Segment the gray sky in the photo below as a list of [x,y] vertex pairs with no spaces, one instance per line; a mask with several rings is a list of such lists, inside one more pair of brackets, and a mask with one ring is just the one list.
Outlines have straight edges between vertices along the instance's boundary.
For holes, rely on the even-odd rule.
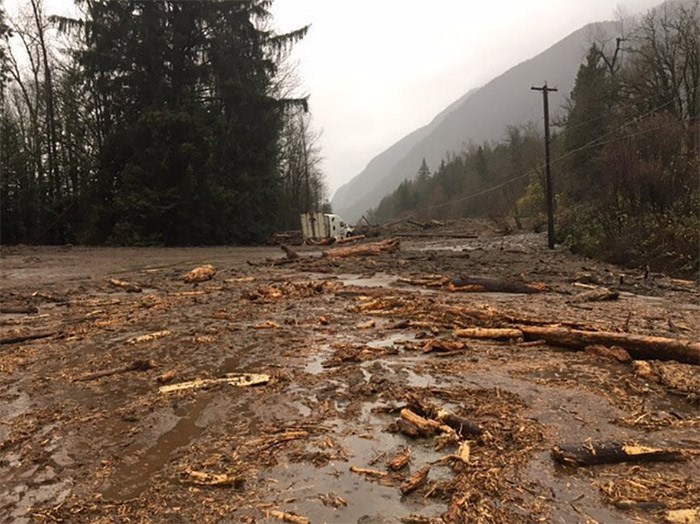
[[[315,127],[323,132],[321,142],[330,194],[361,171],[372,158],[406,134],[427,123],[439,112],[471,88],[478,87],[513,66],[537,54],[586,23],[613,18],[617,6],[622,5],[631,12],[644,11],[662,0],[626,0],[621,4],[614,0],[420,0],[276,0],[273,9],[277,29],[282,32],[312,23],[310,33],[295,49],[293,57],[298,63],[304,92],[309,94]],[[73,0],[45,0],[48,13],[66,12]],[[5,0],[10,12],[22,0]]]

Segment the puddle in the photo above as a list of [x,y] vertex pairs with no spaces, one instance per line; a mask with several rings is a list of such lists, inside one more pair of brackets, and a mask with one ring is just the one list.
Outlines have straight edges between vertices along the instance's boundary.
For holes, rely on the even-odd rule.
[[[325,466],[315,467],[302,463],[273,468],[264,477],[271,480],[278,498],[276,502],[281,510],[294,512],[309,518],[312,522],[367,523],[399,522],[401,518],[411,514],[420,514],[427,517],[437,517],[446,511],[446,505],[422,497],[418,494],[402,496],[397,486],[385,486],[350,471],[351,466],[384,470],[386,461],[405,446],[410,445],[412,453],[411,471],[415,472],[429,462],[438,459],[442,455],[433,451],[429,443],[410,442],[402,436],[383,431],[393,417],[376,415],[371,411],[378,403],[363,403],[359,420],[363,427],[351,426],[363,431],[362,435],[349,435],[338,439],[338,444],[348,452],[348,461],[334,461]],[[347,506],[338,508],[325,506],[320,497],[330,493],[347,500]],[[436,480],[451,478],[452,474],[449,468],[432,467],[429,479]],[[336,426],[339,433],[349,429],[344,421],[338,420]],[[309,452],[318,451],[315,446],[309,446]],[[374,464],[369,464],[378,457],[382,457]]]
[[[146,450],[135,462],[133,457],[128,457],[110,477],[110,487],[103,492],[103,497],[108,500],[123,501],[138,497],[151,485],[151,478],[155,475],[166,465],[174,451],[188,444],[199,435],[203,428],[197,423],[210,401],[210,397],[203,394],[192,403],[175,410],[175,415],[180,417],[174,427],[160,435],[155,444]],[[129,452],[128,448],[125,453]]]
[[382,348],[391,348],[402,343],[415,341],[415,335],[410,333],[396,333],[384,338],[371,341],[365,344],[366,346],[377,349]]

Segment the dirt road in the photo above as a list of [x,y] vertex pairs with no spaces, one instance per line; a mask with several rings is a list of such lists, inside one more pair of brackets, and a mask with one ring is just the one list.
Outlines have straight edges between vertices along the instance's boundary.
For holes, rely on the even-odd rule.
[[[2,305],[6,313],[1,314],[0,379],[0,522],[298,522],[373,523],[396,522],[657,522],[692,513],[700,499],[700,367],[689,364],[651,361],[640,364],[525,340],[481,340],[456,337],[456,329],[552,325],[698,341],[700,321],[697,286],[661,275],[645,275],[574,257],[562,250],[547,251],[543,235],[527,234],[503,236],[480,229],[478,238],[456,238],[475,231],[472,223],[453,223],[449,229],[403,235],[400,251],[370,257],[320,258],[320,248],[299,248],[300,259],[288,263],[278,248],[119,249],[115,248],[5,248],[2,254]],[[627,463],[575,468],[555,464],[550,453],[555,445],[614,440],[678,451],[683,462]],[[545,292],[529,294],[464,292],[449,287],[453,278],[466,276],[489,277],[541,285]],[[260,385],[239,386],[213,381],[175,392],[164,388],[197,379],[223,379],[232,374],[259,374]],[[183,274],[206,263],[218,270],[211,280],[185,284]],[[406,420],[406,409],[421,411],[431,429],[418,430]],[[450,428],[440,421],[447,411],[479,429]],[[590,302],[580,294],[605,287],[616,299]],[[110,278],[140,286],[136,294],[110,283]],[[430,414],[429,406],[441,408],[443,415]]]

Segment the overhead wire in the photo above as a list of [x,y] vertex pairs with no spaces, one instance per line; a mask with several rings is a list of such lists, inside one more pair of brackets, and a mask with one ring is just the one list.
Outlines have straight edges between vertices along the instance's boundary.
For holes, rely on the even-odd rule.
[[[682,123],[682,121],[676,120],[670,123],[633,133],[607,141],[599,142],[602,139],[618,132],[631,124],[642,121],[674,102],[675,99],[671,99],[641,115],[628,120],[614,129],[605,133],[581,146],[566,153],[551,161],[550,164],[555,164],[560,162],[576,153],[597,147],[624,140],[629,138],[665,128]],[[541,164],[533,169],[505,180],[496,185],[469,195],[438,204],[433,205],[413,210],[414,213],[431,210],[466,201],[500,189],[515,181],[529,176],[538,172],[544,168],[547,164]]]

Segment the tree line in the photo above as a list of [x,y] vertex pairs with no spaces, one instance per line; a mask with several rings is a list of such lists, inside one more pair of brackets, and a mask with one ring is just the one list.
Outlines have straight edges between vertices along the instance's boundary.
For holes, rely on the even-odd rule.
[[77,1],[78,18],[47,17],[41,0],[32,0],[12,19],[0,6],[0,202],[0,240],[4,243],[104,243],[138,245],[167,245],[259,242],[276,229],[297,226],[299,212],[319,208],[326,200],[317,134],[312,130],[307,97],[294,97],[299,82],[288,58],[292,46],[306,35],[309,26],[281,35],[272,30],[271,0],[167,0],[155,2],[144,0]]
[[[697,274],[700,264],[700,185],[699,120],[700,60],[697,43],[700,39],[698,2],[667,2],[640,18],[614,38],[596,37],[581,65],[557,132],[551,137],[556,207],[556,239],[576,252],[617,263],[686,275]],[[485,144],[446,158],[432,175],[425,163],[369,214],[376,222],[404,216],[423,218],[451,218],[467,216],[485,216],[512,221],[512,227],[542,227],[545,219],[544,178],[542,162],[543,138],[534,126],[508,127],[504,141]]]

